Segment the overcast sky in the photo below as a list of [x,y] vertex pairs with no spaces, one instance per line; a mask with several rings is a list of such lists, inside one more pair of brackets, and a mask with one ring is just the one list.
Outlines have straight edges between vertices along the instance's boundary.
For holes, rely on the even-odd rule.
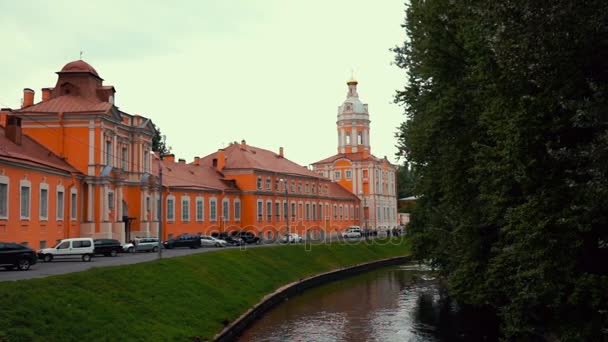
[[79,58],[79,51],[84,50],[83,60],[94,66],[107,85],[116,86],[116,105],[128,113],[149,117],[161,130],[177,157],[188,160],[211,153],[233,141],[246,140],[248,144],[278,152],[280,146],[284,146],[286,157],[305,166],[337,152],[336,116],[338,107],[346,97],[348,79],[352,68],[359,83],[359,96],[370,107],[372,153],[395,162],[395,130],[403,119],[403,109],[392,103],[395,90],[403,88],[406,73],[392,64],[393,54],[389,49],[403,42],[405,35],[402,27],[405,7],[402,0],[318,0],[296,1],[283,0],[113,1],[0,1],[0,40],[3,44],[0,56],[0,106],[18,108],[24,87],[36,90],[35,102],[40,101],[40,88],[55,85],[57,72],[65,64]]

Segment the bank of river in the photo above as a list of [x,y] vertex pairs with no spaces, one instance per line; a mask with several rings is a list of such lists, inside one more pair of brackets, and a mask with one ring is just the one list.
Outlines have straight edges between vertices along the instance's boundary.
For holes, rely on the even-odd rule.
[[256,341],[464,341],[492,341],[497,339],[493,322],[488,321],[488,317],[477,315],[460,308],[449,299],[432,272],[426,268],[413,265],[401,265],[388,267],[369,272],[314,288],[294,297],[274,308],[242,334],[239,340],[243,342]]

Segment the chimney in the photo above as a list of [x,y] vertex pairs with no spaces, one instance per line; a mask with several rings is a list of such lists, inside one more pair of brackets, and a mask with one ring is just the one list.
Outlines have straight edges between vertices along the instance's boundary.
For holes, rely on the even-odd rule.
[[5,131],[5,136],[10,140],[16,144],[20,146],[22,142],[21,119],[15,116],[11,115],[7,117],[7,121]]
[[244,139],[241,141],[241,145],[240,148],[244,150],[247,148],[246,142]]
[[28,88],[24,88],[23,93],[23,101],[22,108],[24,108],[33,105],[34,101],[34,92],[32,89]]
[[279,157],[283,158],[284,156],[284,151],[283,147],[280,147],[279,150]]
[[178,159],[179,164],[181,164],[185,165],[185,159],[179,158],[181,159]]
[[175,161],[175,155],[173,154],[168,154],[163,157],[163,160],[174,163]]
[[51,88],[42,88],[42,100],[43,102],[48,100],[50,98],[51,92]]
[[225,166],[225,157],[224,150],[220,149],[217,153],[217,165],[216,167],[218,171],[222,172]]
[[200,157],[196,156],[194,158],[194,164],[196,165],[200,165]]
[[13,109],[7,108],[1,108],[0,111],[0,127],[6,127],[6,121],[7,117],[11,114],[12,110]]

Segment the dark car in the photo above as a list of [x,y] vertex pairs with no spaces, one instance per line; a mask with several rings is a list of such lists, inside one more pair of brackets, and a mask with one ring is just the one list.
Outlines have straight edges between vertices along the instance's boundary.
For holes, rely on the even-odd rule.
[[201,247],[201,242],[200,235],[192,234],[181,234],[181,235],[163,242],[164,248],[170,249],[178,247],[182,247],[197,248]]
[[112,239],[94,239],[94,254],[101,254],[106,256],[110,256],[114,257],[118,255],[118,253],[123,251],[122,245],[118,240]]
[[253,233],[252,232],[242,231],[234,231],[230,233],[233,238],[238,238],[242,239],[245,243],[250,244],[257,244],[261,243],[261,239]]
[[16,268],[23,271],[28,270],[30,266],[36,264],[37,260],[37,256],[35,251],[25,246],[18,244],[14,243],[0,242],[0,266],[1,266],[9,270]]
[[225,241],[229,244],[235,246],[239,246],[244,244],[245,243],[240,237],[232,236],[229,234],[224,232],[220,233],[218,232],[213,232],[211,236],[217,239],[220,239]]

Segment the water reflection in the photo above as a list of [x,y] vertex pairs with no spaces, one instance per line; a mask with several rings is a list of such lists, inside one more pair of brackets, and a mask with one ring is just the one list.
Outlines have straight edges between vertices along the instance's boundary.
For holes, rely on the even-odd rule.
[[411,265],[402,265],[370,272],[312,289],[281,304],[268,313],[241,336],[239,341],[400,341],[496,341],[495,325],[490,316],[480,317],[454,304],[428,268]]

